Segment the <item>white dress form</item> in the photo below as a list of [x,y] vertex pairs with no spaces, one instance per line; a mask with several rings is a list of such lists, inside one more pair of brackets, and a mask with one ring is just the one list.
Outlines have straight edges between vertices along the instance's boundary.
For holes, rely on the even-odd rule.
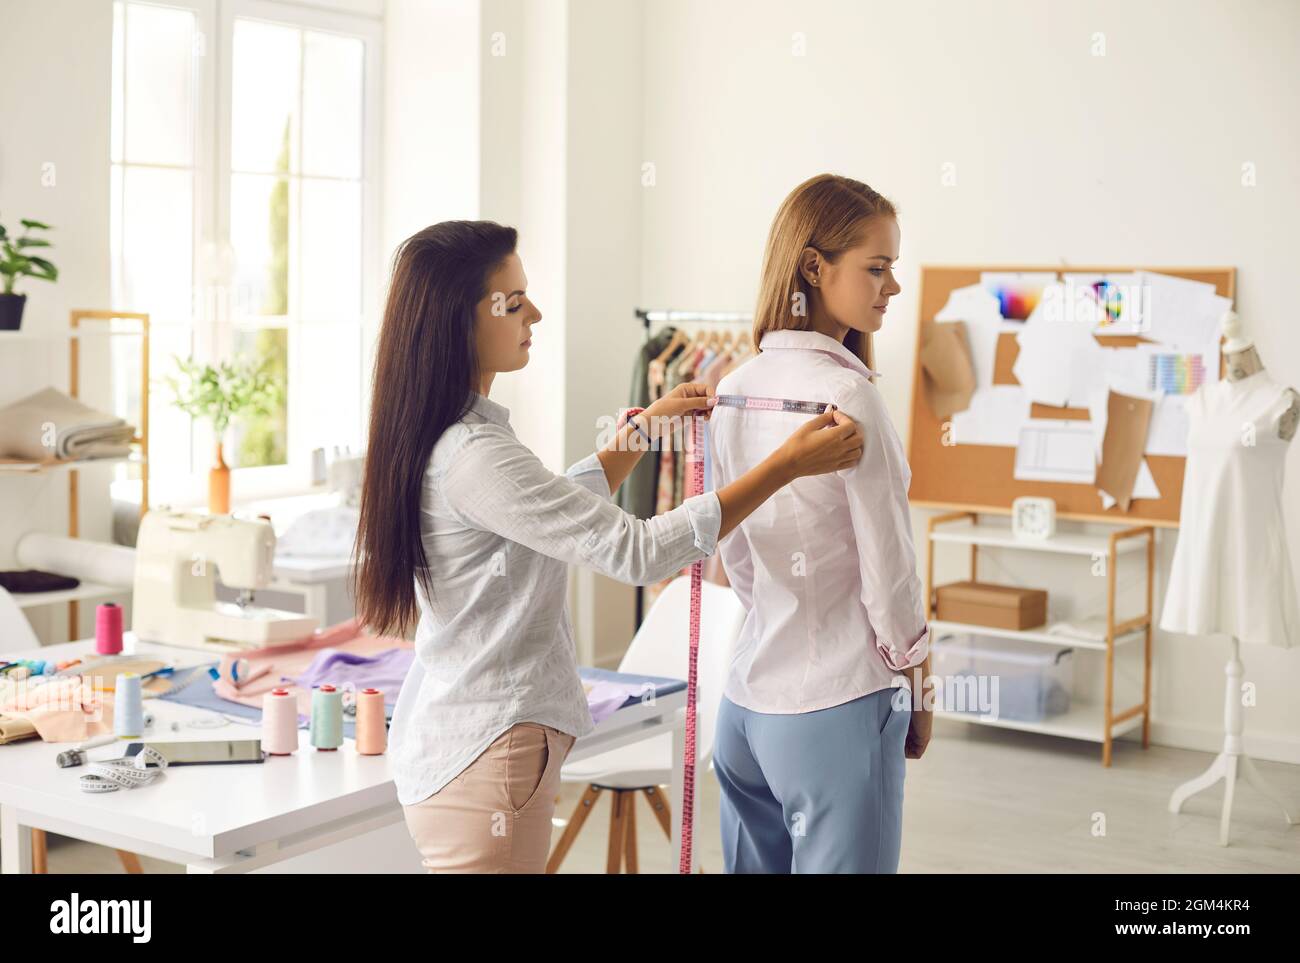
[[[1225,668],[1226,678],[1224,710],[1225,736],[1223,749],[1204,773],[1176,788],[1169,801],[1169,811],[1176,814],[1190,797],[1223,779],[1225,786],[1220,821],[1219,845],[1228,846],[1231,814],[1238,771],[1263,796],[1281,808],[1287,824],[1294,825],[1297,820],[1281,796],[1266,783],[1251,759],[1242,750],[1243,715],[1240,695],[1243,670],[1238,636],[1232,634],[1230,658]],[[1263,368],[1255,348],[1249,347],[1227,355],[1227,381],[1235,382],[1264,377]],[[1292,389],[1287,389],[1289,404],[1276,421],[1277,437],[1286,443],[1294,437],[1300,417],[1300,396]],[[1166,611],[1166,617],[1185,622],[1186,616]]]

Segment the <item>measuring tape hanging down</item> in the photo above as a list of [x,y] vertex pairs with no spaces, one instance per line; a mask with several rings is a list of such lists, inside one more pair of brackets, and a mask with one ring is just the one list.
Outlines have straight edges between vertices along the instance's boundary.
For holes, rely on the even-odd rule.
[[[691,564],[690,577],[689,647],[683,771],[683,795],[681,808],[679,874],[689,874],[692,860],[695,790],[698,658],[701,611],[702,577],[702,559]],[[828,403],[734,395],[717,395],[716,405],[751,409],[821,415],[828,407]],[[690,469],[689,481],[690,495],[703,493],[704,420],[700,417],[692,416],[691,442],[687,457]]]

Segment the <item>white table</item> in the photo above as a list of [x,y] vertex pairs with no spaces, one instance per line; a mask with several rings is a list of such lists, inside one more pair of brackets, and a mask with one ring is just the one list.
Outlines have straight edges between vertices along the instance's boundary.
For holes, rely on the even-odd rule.
[[[147,787],[102,794],[81,793],[77,780],[86,768],[58,769],[54,757],[72,745],[29,740],[0,747],[0,872],[32,872],[31,829],[39,829],[184,865],[189,873],[286,872],[421,872],[419,856],[407,832],[386,756],[360,756],[349,739],[339,751],[321,752],[310,746],[308,731],[300,730],[299,752],[289,757],[271,757],[261,764],[179,767],[169,770]],[[684,689],[655,701],[622,708],[574,744],[568,760],[575,761],[670,730],[674,735],[674,758],[680,761],[684,735]],[[233,723],[217,729],[191,729],[185,723],[210,711],[152,698],[145,705],[156,721],[145,739],[189,740],[256,738],[258,727]],[[127,633],[124,649],[128,654],[156,657],[179,667],[213,661],[206,652],[140,642]],[[5,654],[9,657],[66,659],[93,654],[93,639]],[[119,746],[109,745],[88,752],[91,761],[122,755]],[[674,769],[671,799],[681,806],[681,762]],[[180,731],[169,731],[172,721],[180,724]]]

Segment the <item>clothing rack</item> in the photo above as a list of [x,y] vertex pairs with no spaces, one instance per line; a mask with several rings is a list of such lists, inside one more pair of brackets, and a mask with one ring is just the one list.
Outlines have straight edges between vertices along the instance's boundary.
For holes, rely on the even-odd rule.
[[[714,312],[635,308],[634,315],[643,326],[645,340],[649,340],[652,325],[661,323],[672,324],[742,324],[747,325],[752,323],[752,314],[737,312]],[[643,586],[635,586],[635,627],[639,629],[644,617],[644,599]]]
[[738,312],[711,312],[645,309],[638,308],[634,310],[636,318],[642,323],[647,341],[649,337],[651,325],[657,323],[677,324],[682,323],[727,324],[752,324],[752,315]]

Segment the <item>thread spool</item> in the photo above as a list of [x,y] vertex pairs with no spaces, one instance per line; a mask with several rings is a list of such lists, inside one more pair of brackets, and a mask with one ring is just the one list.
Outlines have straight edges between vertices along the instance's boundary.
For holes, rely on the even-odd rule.
[[120,738],[135,738],[143,735],[144,720],[141,677],[135,673],[124,673],[116,675],[115,686],[114,717],[114,733]]
[[261,742],[263,750],[270,755],[291,755],[298,747],[298,722],[297,699],[286,688],[276,688],[264,695]]
[[99,605],[96,610],[96,653],[103,655],[113,655],[120,654],[123,648],[122,609],[116,603],[108,602]]
[[356,750],[359,754],[370,755],[384,754],[386,747],[386,719],[383,693],[377,688],[366,688],[357,693],[355,738]]
[[332,684],[324,684],[313,691],[310,729],[312,745],[319,750],[330,751],[336,750],[343,744],[342,717],[342,692]]

